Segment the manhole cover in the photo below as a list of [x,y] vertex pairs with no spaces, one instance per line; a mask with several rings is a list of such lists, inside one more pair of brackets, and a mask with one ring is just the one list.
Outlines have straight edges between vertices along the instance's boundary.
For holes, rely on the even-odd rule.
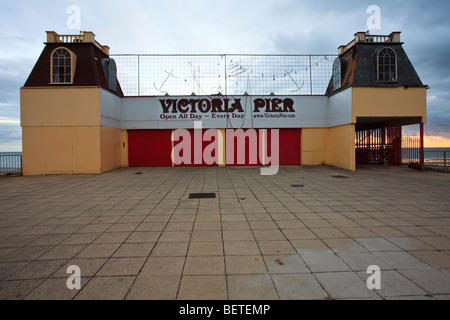
[[138,172],[134,174],[139,175],[144,174],[141,172]]
[[216,198],[216,194],[214,193],[190,193],[189,195],[189,199],[195,199],[212,198]]

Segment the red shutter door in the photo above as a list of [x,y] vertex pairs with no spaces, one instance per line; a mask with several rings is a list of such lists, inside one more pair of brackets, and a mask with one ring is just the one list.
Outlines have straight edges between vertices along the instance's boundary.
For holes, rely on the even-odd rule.
[[[171,151],[172,153],[172,143],[171,138],[172,130],[167,129],[163,130],[128,130],[129,148],[129,167],[150,166],[172,166]],[[301,129],[279,129],[279,165],[301,165]],[[227,161],[227,165],[261,165],[259,150],[259,140],[262,133],[256,128],[256,137],[254,150],[256,150],[256,163],[249,161],[254,159],[250,155],[250,139],[245,137],[245,158],[244,163],[238,163],[238,139],[235,137],[234,146],[234,159],[233,164]],[[195,164],[194,151],[194,130],[189,130],[191,137],[191,165],[183,164],[180,166],[206,166],[203,157],[201,164]],[[270,158],[272,149],[271,140],[271,130],[267,129],[267,150],[264,150]],[[205,148],[212,142],[208,141],[202,141],[202,157]],[[225,145],[227,145],[227,137],[225,136]],[[179,143],[175,141],[175,145]],[[224,152],[228,153],[228,149]]]
[[[211,141],[204,141],[204,133],[208,130],[206,129],[202,130],[201,140],[200,144],[195,138],[195,133],[193,129],[188,129],[191,138],[190,143],[191,141],[190,152],[190,163],[184,163],[174,166],[218,166],[218,159],[216,153],[218,150],[218,146],[212,153],[212,157],[215,157],[216,163],[210,165],[205,162],[204,156],[205,148],[211,144],[215,143],[214,137]],[[201,146],[201,154],[198,155],[197,158],[202,158],[196,161],[195,154],[195,147],[198,142]],[[177,146],[177,145],[183,142],[175,141],[173,146]]]
[[295,128],[297,129],[279,129],[279,151],[280,165],[301,165],[301,129]]
[[[233,139],[233,150],[231,150],[231,141],[227,141],[232,137],[227,133],[233,132],[237,132],[236,129],[226,129],[225,140],[226,151],[226,156],[225,161],[227,166],[260,166],[261,164],[259,153],[259,137],[260,133],[258,129],[243,129],[245,136],[240,136],[238,133]],[[244,161],[242,162],[239,156],[241,153],[245,153]],[[228,161],[233,151],[233,161]],[[254,130],[255,134],[249,132],[249,130]],[[240,146],[244,146],[243,148]]]
[[171,154],[172,146],[171,136],[172,130],[168,129],[162,130],[128,130],[129,158],[129,167],[145,167],[172,166]]
[[[279,129],[279,139],[278,143],[279,153],[279,165],[301,165],[301,129]],[[267,129],[266,145],[264,150],[259,150],[260,145],[258,140],[262,139],[262,131],[255,129],[257,141],[253,143],[257,146],[252,149],[256,150],[257,161],[250,163],[250,140],[247,136],[245,139],[245,164],[238,163],[238,139],[235,138],[234,145],[234,160],[232,163],[227,160],[227,165],[262,165],[262,162],[260,158],[260,152],[269,157],[264,162],[264,164],[269,165],[276,160],[272,160],[272,147],[271,138],[273,129]],[[227,148],[226,153],[230,152]],[[274,145],[273,148],[278,147]]]

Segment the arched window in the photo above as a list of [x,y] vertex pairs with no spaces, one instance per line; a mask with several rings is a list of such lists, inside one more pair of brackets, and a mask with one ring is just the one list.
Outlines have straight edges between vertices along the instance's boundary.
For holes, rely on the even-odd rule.
[[341,88],[341,64],[339,58],[336,58],[333,65],[333,91]]
[[76,57],[72,52],[65,48],[57,48],[52,52],[51,59],[51,84],[69,84],[73,83],[73,78],[75,70],[75,61]]
[[102,65],[109,89],[113,91],[117,91],[117,71],[116,64],[114,60],[110,58],[104,58],[106,59],[102,59]]
[[378,82],[397,82],[397,56],[395,51],[391,48],[386,47],[382,49],[378,52],[377,59],[377,66]]

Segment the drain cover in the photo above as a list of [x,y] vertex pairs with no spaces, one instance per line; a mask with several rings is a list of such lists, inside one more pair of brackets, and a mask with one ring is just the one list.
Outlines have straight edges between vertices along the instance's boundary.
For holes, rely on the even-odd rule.
[[291,187],[299,188],[304,187],[304,185],[298,184],[294,184],[290,186],[293,186]]
[[216,194],[214,193],[190,193],[189,195],[189,199],[195,199],[212,198],[216,198]]
[[346,179],[350,178],[350,177],[343,175],[334,175],[331,177],[335,178],[339,178]]

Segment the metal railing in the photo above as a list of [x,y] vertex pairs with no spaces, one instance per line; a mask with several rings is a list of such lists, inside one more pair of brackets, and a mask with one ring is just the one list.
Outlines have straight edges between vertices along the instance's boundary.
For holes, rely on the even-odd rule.
[[449,166],[450,151],[444,150],[423,150],[423,153],[421,153],[420,142],[420,137],[402,137],[402,164],[408,166],[416,168],[423,170],[424,169],[438,170],[439,171],[450,172]]
[[0,155],[0,176],[21,176],[22,174],[22,155]]
[[423,151],[421,148],[421,142],[420,137],[402,137],[401,144],[402,147],[401,152],[401,162],[403,166],[407,166],[421,170],[425,169],[424,168],[423,163]]
[[125,96],[200,95],[242,95],[246,94],[253,95],[320,95],[325,94],[332,75],[332,66],[337,55],[329,54],[314,55],[309,54],[149,54],[110,54],[116,63],[118,79]]
[[400,32],[392,32],[391,34],[387,35],[371,35],[366,32],[358,32],[355,34],[355,38],[350,41],[347,45],[344,45],[339,47],[339,53],[342,54],[353,47],[356,44],[361,42],[374,43],[386,43],[393,42],[400,43]]
[[449,166],[449,162],[450,152],[448,151],[424,151],[424,167],[427,169],[440,170],[438,171],[450,172]]
[[47,42],[54,43],[83,43],[85,42],[90,43],[94,43],[98,48],[104,52],[109,55],[109,47],[102,45],[97,41],[95,39],[95,34],[89,31],[80,31],[80,34],[74,35],[60,35],[53,31],[47,31]]
[[391,40],[391,36],[387,35],[366,35],[365,40],[367,42],[372,42],[383,43],[390,42]]

